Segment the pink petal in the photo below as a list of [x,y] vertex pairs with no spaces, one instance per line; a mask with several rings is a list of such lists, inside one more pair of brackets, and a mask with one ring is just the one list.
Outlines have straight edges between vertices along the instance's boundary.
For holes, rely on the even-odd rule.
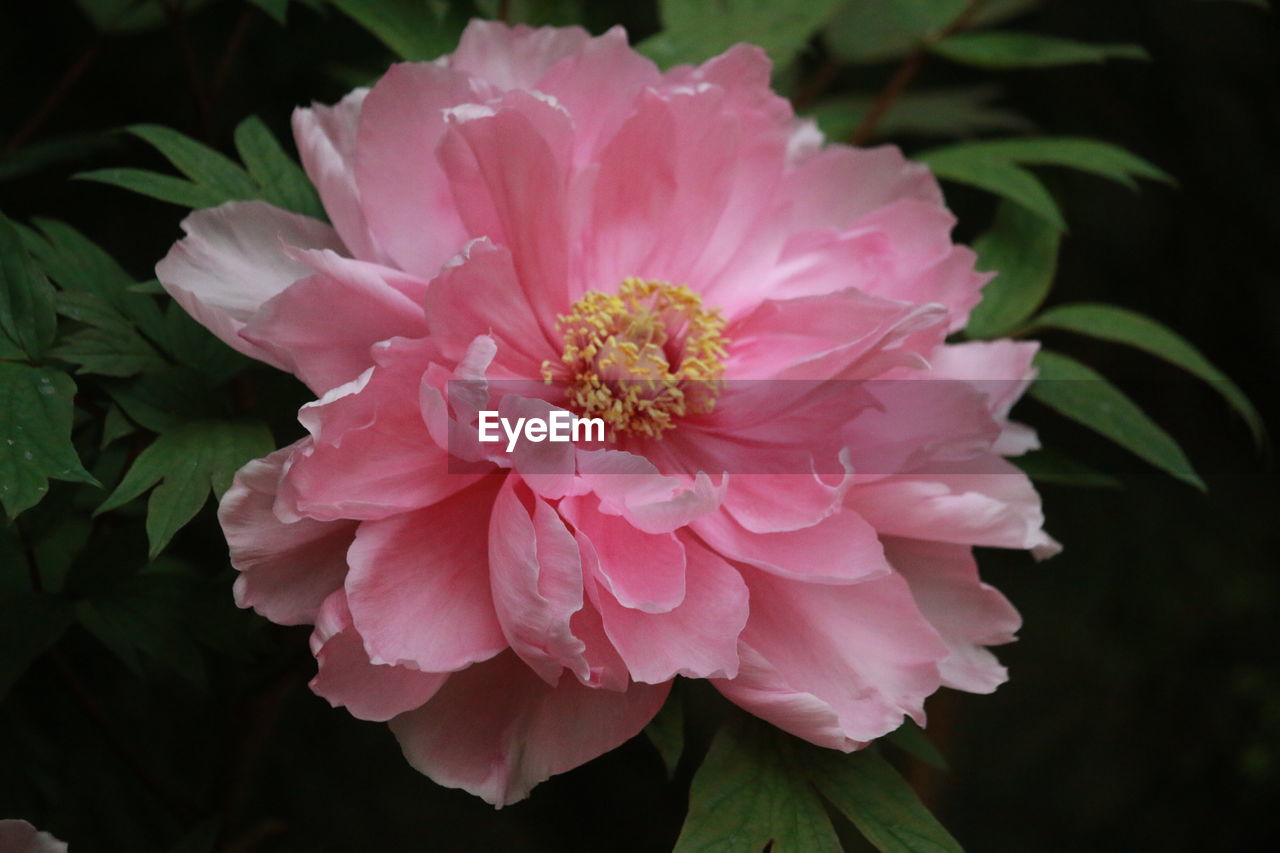
[[1007,679],[1007,673],[986,646],[1012,642],[1021,623],[1020,615],[998,590],[980,581],[972,550],[965,546],[915,540],[886,538],[886,552],[895,569],[907,580],[918,607],[941,636],[951,654],[939,665],[943,685],[976,693],[991,693]]
[[[840,586],[795,582],[748,569],[745,575],[751,591],[751,614],[741,641],[756,654],[748,668],[746,651],[740,679],[716,681],[717,688],[735,703],[803,738],[848,750],[898,728],[904,714],[923,721],[923,700],[939,686],[938,664],[948,651],[916,608],[906,583],[895,574],[857,584]],[[816,713],[815,699],[829,707],[837,722],[841,742],[832,743],[831,717]]]
[[553,687],[540,679],[512,653],[452,675],[443,688],[424,707],[399,716],[390,723],[411,765],[443,786],[463,789],[498,807],[524,799],[536,784],[612,750],[640,732],[661,707],[670,686],[633,684],[626,692],[589,688],[567,677]]
[[602,584],[590,583],[592,600],[601,613],[604,629],[635,681],[656,684],[669,681],[678,674],[693,678],[734,677],[738,669],[738,638],[747,620],[748,592],[740,574],[720,556],[686,538],[686,595],[681,604],[669,612],[651,613],[622,606]]
[[791,201],[791,224],[795,232],[821,228],[843,229],[867,214],[901,199],[914,199],[941,206],[944,199],[937,182],[927,166],[907,160],[897,147],[856,148],[835,144],[801,162],[790,174],[787,184]]
[[263,202],[229,202],[215,208],[193,212],[180,223],[187,236],[174,245],[164,259],[157,264],[156,275],[169,294],[195,319],[236,350],[283,369],[288,368],[268,353],[240,337],[239,331],[265,303],[311,271],[288,254],[284,247],[342,249],[342,245],[335,231],[324,223],[275,208]]
[[577,453],[577,469],[580,483],[599,498],[601,510],[607,514],[621,516],[638,529],[652,534],[668,533],[686,525],[693,519],[713,511],[719,506],[724,493],[723,485],[717,487],[704,472],[693,476],[668,476],[661,474],[653,463],[641,455],[619,450],[590,450]]
[[495,612],[490,586],[488,559],[488,528],[490,511],[502,477],[491,477],[429,508],[361,524],[347,557],[351,567],[345,586],[354,625],[364,639],[371,663],[405,665],[427,672],[451,672],[490,658],[508,646]]
[[39,831],[28,821],[17,819],[1,819],[0,824],[0,851],[7,853],[67,853],[68,845],[47,832]]
[[354,537],[356,524],[346,521],[322,522],[306,519],[284,524],[272,510],[283,466],[298,444],[279,450],[263,459],[251,461],[240,470],[220,503],[218,514],[230,551],[231,563],[240,573],[235,583],[235,600],[240,607],[250,607],[275,623],[288,625],[313,623],[317,609],[329,594],[340,588],[347,571],[346,552]]
[[319,613],[311,643],[320,669],[309,685],[313,691],[336,707],[345,707],[354,716],[360,719],[381,722],[389,720],[399,714],[419,707],[434,695],[448,678],[447,674],[422,672],[402,666],[376,665],[370,662],[362,640],[352,624],[345,593],[339,589],[327,598]]
[[448,67],[469,73],[502,89],[536,89],[541,78],[559,62],[582,51],[591,41],[590,35],[580,27],[553,28],[549,27],[534,29],[524,25],[509,27],[499,22],[473,19],[464,30],[457,48],[445,61]]
[[589,676],[589,667],[583,655],[586,645],[571,632],[571,618],[583,605],[582,560],[574,537],[552,507],[513,477],[507,477],[494,505],[488,532],[490,578],[494,604],[503,632],[515,653],[548,684],[555,684],[566,666],[585,681]]

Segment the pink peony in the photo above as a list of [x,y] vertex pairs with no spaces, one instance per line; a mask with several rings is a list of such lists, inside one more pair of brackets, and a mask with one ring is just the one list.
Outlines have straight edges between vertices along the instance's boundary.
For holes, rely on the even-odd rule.
[[[1020,619],[1005,598],[978,579],[972,545],[1052,550],[1033,487],[1004,457],[1034,446],[1034,436],[1006,415],[1032,376],[1033,342],[944,343],[964,322],[988,276],[974,272],[974,253],[950,242],[952,221],[933,176],[891,147],[862,150],[830,144],[769,88],[770,65],[762,50],[741,45],[702,65],[663,72],[630,48],[620,27],[594,39],[581,29],[529,29],[473,21],[451,57],[395,66],[372,88],[294,114],[296,141],[333,226],[251,201],[193,213],[156,274],[176,300],[233,348],[296,375],[320,397],[299,412],[308,436],[242,469],[219,510],[238,578],[236,601],[281,624],[314,624],[315,693],[364,720],[389,721],[410,763],[431,778],[501,805],[636,735],[661,707],[675,675],[708,679],[737,705],[804,739],[849,752],[923,714],[923,701],[941,686],[988,693],[1006,678],[987,646],[1012,641]],[[605,446],[477,444],[476,411],[540,416],[558,407],[608,420]]]

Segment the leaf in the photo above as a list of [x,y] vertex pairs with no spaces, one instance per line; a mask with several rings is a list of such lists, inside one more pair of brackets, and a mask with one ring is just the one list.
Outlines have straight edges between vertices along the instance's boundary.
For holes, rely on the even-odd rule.
[[959,844],[922,804],[915,792],[888,762],[872,748],[848,754],[808,746],[804,751],[804,763],[814,784],[837,809],[852,821],[867,840],[883,853],[943,853],[963,850]]
[[70,437],[73,413],[74,382],[62,372],[49,368],[4,362],[0,364],[0,502],[10,519],[39,502],[47,492],[49,478],[97,485],[96,481],[82,466]]
[[263,122],[256,116],[249,116],[236,127],[234,136],[236,148],[250,175],[261,189],[264,198],[279,207],[318,218],[324,218],[325,213],[315,189],[300,166],[287,154]]
[[224,412],[217,395],[213,394],[211,384],[198,372],[183,365],[145,373],[126,384],[110,384],[105,387],[110,396],[133,421],[154,432],[163,432],[190,420],[219,416]]
[[908,717],[899,728],[886,736],[887,740],[895,746],[926,764],[941,770],[949,769],[945,758],[920,727]]
[[269,16],[279,24],[283,26],[286,22],[286,17],[289,0],[248,0],[254,5],[261,9]]
[[1052,308],[1033,320],[1032,329],[1058,329],[1134,347],[1181,368],[1214,387],[1246,422],[1257,444],[1265,442],[1265,426],[1259,413],[1239,387],[1223,372],[1206,359],[1190,342],[1154,319],[1121,307],[1094,303],[1077,303]]
[[333,5],[379,39],[402,59],[410,61],[433,60],[454,48],[465,22],[454,15],[437,13],[433,4],[425,0],[329,0]]
[[177,302],[171,302],[164,316],[164,331],[157,337],[162,346],[181,364],[196,370],[217,386],[236,373],[252,364],[249,358],[234,350],[197,322]]
[[70,607],[65,601],[47,594],[23,591],[6,595],[0,599],[0,647],[5,651],[0,657],[0,699],[6,695],[14,683],[29,667],[38,658],[59,639],[72,622]]
[[991,140],[959,144],[948,150],[982,151],[1022,165],[1050,165],[1067,167],[1097,175],[1123,184],[1132,189],[1137,189],[1136,177],[1174,183],[1173,177],[1155,165],[1117,145],[1097,139],[1074,137],[1040,137]]
[[215,192],[183,179],[150,171],[131,168],[108,168],[78,173],[72,178],[107,184],[169,203],[192,209],[214,207],[227,200]]
[[269,430],[262,423],[249,421],[198,421],[184,424],[162,434],[141,453],[122,481],[96,512],[101,513],[123,505],[155,486],[148,503],[147,528],[152,558],[162,550],[174,534],[189,522],[203,506],[211,490],[218,499],[230,485],[234,473],[248,461],[269,454],[275,447]]
[[[877,63],[903,56],[932,36],[934,37],[965,11],[967,0],[848,0],[823,33],[827,46],[843,60],[858,63]],[[1039,0],[986,0],[970,23],[975,27],[990,25],[1015,16],[1039,5]]]
[[[939,89],[905,93],[893,103],[876,126],[876,138],[897,138],[907,135],[957,137],[986,132],[1027,132],[1033,129],[1032,123],[1020,114],[991,104],[1001,95],[1000,89],[990,86],[976,86]],[[817,104],[811,113],[827,137],[836,140],[849,138],[872,107],[875,95],[865,95],[827,99]]]
[[55,291],[31,257],[16,227],[8,218],[0,213],[0,331],[8,341],[33,359],[38,359],[53,341],[56,332]]
[[1034,361],[1040,372],[1029,392],[1032,397],[1060,414],[1093,430],[1175,477],[1203,490],[1205,486],[1173,438],[1146,415],[1129,397],[1092,369],[1060,353],[1041,350]]
[[133,433],[137,430],[117,405],[110,404],[104,417],[102,435],[100,447],[104,448],[116,440]]
[[1149,54],[1137,44],[1092,44],[1058,37],[1018,32],[996,31],[990,32],[957,34],[930,45],[932,51],[957,63],[998,70],[1100,63],[1113,59],[1150,60]]
[[811,0],[805,3],[778,3],[773,0],[721,0],[712,4],[702,0],[660,0],[659,9],[664,31],[641,42],[636,49],[664,67],[685,63],[699,63],[743,41],[764,48],[779,68],[785,67],[806,44],[815,31],[823,26],[841,6],[841,0]]
[[965,332],[972,338],[995,338],[1012,331],[1035,311],[1047,296],[1055,276],[1062,231],[1043,218],[1016,204],[1005,202],[999,206],[993,226],[975,241],[979,269],[996,272],[996,277],[983,287],[982,300],[972,311]]
[[138,124],[128,127],[129,132],[149,143],[159,151],[178,169],[195,183],[219,195],[224,200],[258,198],[258,188],[247,172],[229,158],[209,147],[173,129],[154,124]]
[[667,771],[668,778],[673,778],[684,750],[684,710],[680,692],[673,690],[662,708],[645,729],[645,733],[660,754]]
[[49,354],[54,357],[77,365],[76,374],[94,374],[115,377],[129,377],[146,371],[164,368],[167,364],[163,357],[130,326],[123,330],[95,328],[81,330],[66,336]]
[[967,146],[951,146],[926,152],[916,158],[929,166],[937,177],[977,187],[1014,202],[1042,217],[1060,230],[1066,230],[1066,224],[1057,204],[1042,183],[1029,171],[1001,156],[981,149],[974,150]]
[[774,853],[838,853],[841,847],[821,801],[805,777],[793,752],[793,745],[782,734],[758,721],[744,718],[730,722],[717,734],[704,761],[694,777],[690,794],[689,811],[673,853],[735,853],[768,849]]
[[98,30],[105,33],[120,34],[140,32],[161,26],[165,21],[164,7],[159,3],[148,0],[76,0],[76,4]]
[[1011,460],[1035,482],[1071,487],[1119,489],[1122,485],[1119,480],[1075,460],[1050,450],[1037,450]]
[[116,139],[100,133],[84,133],[58,136],[27,144],[20,149],[0,155],[0,183],[33,174],[58,163],[81,160],[115,147],[118,143]]

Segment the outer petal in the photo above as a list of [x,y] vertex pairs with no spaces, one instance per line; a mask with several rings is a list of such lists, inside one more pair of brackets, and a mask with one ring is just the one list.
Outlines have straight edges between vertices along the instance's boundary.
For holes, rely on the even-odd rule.
[[234,586],[237,605],[252,608],[275,623],[287,625],[313,623],[317,609],[328,595],[340,587],[347,571],[346,552],[354,537],[356,524],[348,521],[320,522],[305,518],[288,524],[279,520],[272,510],[283,465],[298,445],[294,444],[242,467],[220,503],[218,516],[230,549],[231,563],[240,573]]
[[487,550],[489,515],[501,477],[492,477],[430,508],[361,524],[347,558],[351,567],[345,586],[354,626],[364,638],[370,661],[376,664],[404,664],[428,672],[455,671],[492,657],[508,646],[495,612],[490,588]]
[[333,228],[321,222],[257,202],[229,202],[218,207],[194,212],[180,223],[188,236],[176,243],[155,269],[161,284],[188,313],[234,349],[278,367],[289,369],[260,348],[241,338],[238,332],[267,301],[312,271],[285,251],[285,246],[341,250],[342,244]]
[[344,591],[338,590],[329,596],[320,610],[312,640],[312,647],[320,669],[309,685],[313,691],[336,707],[345,706],[352,715],[360,719],[383,722],[399,714],[419,707],[434,695],[448,678],[447,674],[422,672],[401,666],[375,665],[370,662],[361,638],[352,625]]
[[633,684],[626,692],[589,688],[572,679],[562,679],[555,688],[545,683],[511,653],[453,675],[443,688],[422,708],[399,716],[390,723],[411,765],[440,784],[463,789],[499,807],[524,799],[535,785],[553,775],[567,771],[618,746],[639,732],[662,706],[670,686]]
[[951,653],[939,666],[943,685],[976,693],[990,693],[1007,679],[1007,673],[986,646],[1012,642],[1021,623],[1020,615],[998,590],[980,581],[971,549],[964,546],[900,539],[886,539],[886,552],[895,569],[905,577],[920,610],[940,634]]
[[524,25],[512,27],[497,22],[474,19],[465,28],[457,48],[445,61],[450,68],[466,72],[491,83],[503,90],[536,88],[541,77],[560,61],[578,53],[591,41],[590,33],[579,27],[554,28],[548,27],[535,29]]
[[[751,591],[751,616],[741,641],[758,655],[737,680],[717,681],[715,686],[736,704],[808,740],[849,750],[899,727],[904,714],[923,721],[923,700],[939,687],[938,665],[948,651],[915,606],[905,582],[895,574],[847,587],[793,582],[750,570],[746,575]],[[839,742],[833,742],[831,726],[809,728],[825,715],[815,714],[815,699],[828,706],[838,721]]]
[[787,183],[792,204],[792,225],[795,231],[823,228],[846,228],[861,217],[900,199],[915,199],[942,206],[943,197],[937,182],[927,166],[907,160],[896,146],[883,146],[867,149],[833,144],[819,153],[803,160],[791,173]]

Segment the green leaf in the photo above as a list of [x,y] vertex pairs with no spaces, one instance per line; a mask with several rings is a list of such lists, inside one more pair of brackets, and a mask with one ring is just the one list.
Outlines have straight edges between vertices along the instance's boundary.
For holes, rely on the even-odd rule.
[[0,698],[4,697],[17,679],[26,671],[28,667],[59,639],[72,622],[70,607],[62,600],[50,595],[32,592],[15,592],[0,598],[0,647],[5,651],[0,657]]
[[953,61],[982,68],[1002,70],[1006,69],[1101,63],[1111,59],[1150,60],[1149,54],[1137,44],[1093,44],[1057,37],[1021,32],[996,31],[990,32],[957,34],[930,45],[932,51]]
[[1094,370],[1060,353],[1041,350],[1034,359],[1040,373],[1029,392],[1032,397],[1060,414],[1093,430],[1175,477],[1203,490],[1205,486],[1173,438],[1153,421],[1127,396]]
[[[1018,113],[996,106],[992,102],[1001,96],[1001,89],[990,86],[977,86],[906,92],[893,103],[876,127],[876,137],[893,139],[907,135],[956,137],[995,132],[1027,132],[1033,129],[1032,123]],[[874,94],[826,99],[818,103],[811,112],[828,139],[841,140],[851,136],[875,102]]]
[[1014,202],[1042,217],[1060,230],[1066,230],[1066,224],[1057,204],[1042,183],[1030,172],[999,154],[965,145],[931,150],[915,158],[929,165],[937,177],[973,186]]
[[158,337],[159,343],[181,364],[196,370],[217,386],[236,373],[252,364],[249,358],[234,350],[197,322],[177,302],[171,302],[164,316],[164,330]]
[[[903,56],[943,30],[965,11],[967,0],[849,0],[833,18],[824,33],[826,45],[844,61],[859,63],[877,63]],[[972,19],[971,26],[986,26],[1018,15],[1038,5],[1040,0],[987,0]]]
[[38,503],[47,492],[49,478],[98,485],[93,477],[82,466],[70,438],[73,414],[74,382],[62,372],[47,368],[5,362],[0,364],[0,502],[11,519]]
[[1040,137],[1036,138],[1021,138],[962,143],[945,150],[979,151],[1022,165],[1049,165],[1066,167],[1094,174],[1123,184],[1137,190],[1136,177],[1174,183],[1172,176],[1144,159],[1117,145],[1096,139],[1073,137]]
[[410,61],[432,60],[453,49],[465,23],[452,14],[436,12],[436,4],[423,0],[329,0],[332,4],[378,38],[402,59]]
[[94,374],[115,377],[129,377],[146,371],[164,368],[168,364],[161,355],[130,326],[124,331],[99,328],[84,329],[67,335],[49,354],[54,357],[77,365],[76,374]]
[[895,746],[921,761],[935,768],[942,770],[949,769],[945,758],[920,727],[914,721],[907,719],[899,728],[886,736],[887,740]]
[[999,206],[993,226],[975,241],[979,269],[996,272],[997,276],[984,287],[981,301],[971,313],[965,332],[972,338],[995,338],[1012,331],[1036,310],[1048,294],[1056,272],[1062,230],[1016,203],[1004,202]]
[[804,776],[790,739],[763,723],[744,718],[730,722],[717,734],[704,761],[692,781],[688,814],[673,853],[736,853],[768,849],[774,853],[840,853],[840,845],[822,802]]
[[315,189],[300,166],[287,154],[263,122],[257,116],[249,116],[236,127],[234,139],[237,150],[249,173],[259,186],[265,199],[280,207],[317,218],[324,218],[325,214]]
[[279,24],[283,26],[286,22],[286,17],[289,0],[248,0],[254,5],[261,9]]
[[103,429],[100,447],[104,448],[118,439],[133,433],[137,430],[117,405],[111,404],[108,408],[103,420]]
[[852,821],[867,840],[883,853],[944,853],[963,850],[959,844],[922,804],[915,792],[901,777],[893,767],[872,748],[848,754],[808,746],[804,752],[804,763],[814,784],[838,810]]
[[684,750],[684,709],[680,691],[673,689],[663,707],[645,729],[645,733],[659,753],[667,770],[668,778],[673,777]]
[[117,146],[119,142],[112,137],[99,133],[82,133],[45,138],[27,145],[15,151],[0,154],[0,183],[32,174],[59,163],[82,160]]
[[38,359],[53,341],[56,331],[55,291],[31,257],[16,227],[8,218],[0,213],[0,331],[8,341],[33,359]]
[[216,192],[183,179],[146,170],[130,168],[109,168],[77,173],[73,178],[101,183],[124,189],[162,201],[191,209],[214,207],[228,200]]
[[1154,319],[1121,307],[1094,303],[1077,303],[1053,308],[1043,313],[1032,322],[1031,329],[1058,329],[1134,347],[1181,368],[1214,387],[1247,423],[1257,444],[1265,442],[1265,426],[1259,413],[1238,386],[1224,373],[1210,362],[1187,340]]
[[136,33],[159,27],[165,22],[165,11],[162,4],[148,0],[76,0],[76,4],[97,29],[104,33],[119,34]]
[[98,509],[98,514],[121,506],[155,486],[148,503],[147,531],[153,558],[165,547],[174,534],[189,522],[203,506],[211,490],[218,499],[230,485],[234,473],[249,460],[269,454],[275,447],[269,430],[260,422],[240,421],[197,421],[184,424],[161,434],[137,459],[120,484]]
[[779,68],[785,67],[806,44],[815,31],[823,26],[841,6],[841,0],[811,0],[805,3],[779,3],[772,0],[722,0],[712,3],[701,0],[660,0],[659,8],[664,30],[638,44],[636,49],[664,67],[685,63],[698,63],[718,54],[738,43],[745,42],[763,47]]
[[1118,489],[1123,485],[1119,480],[1061,454],[1050,450],[1036,450],[1011,460],[1033,480],[1040,483],[1070,487]]
[[173,129],[158,125],[138,124],[128,127],[129,132],[149,143],[159,151],[180,171],[197,184],[217,194],[224,200],[258,198],[258,188],[247,172],[229,158],[209,147]]

